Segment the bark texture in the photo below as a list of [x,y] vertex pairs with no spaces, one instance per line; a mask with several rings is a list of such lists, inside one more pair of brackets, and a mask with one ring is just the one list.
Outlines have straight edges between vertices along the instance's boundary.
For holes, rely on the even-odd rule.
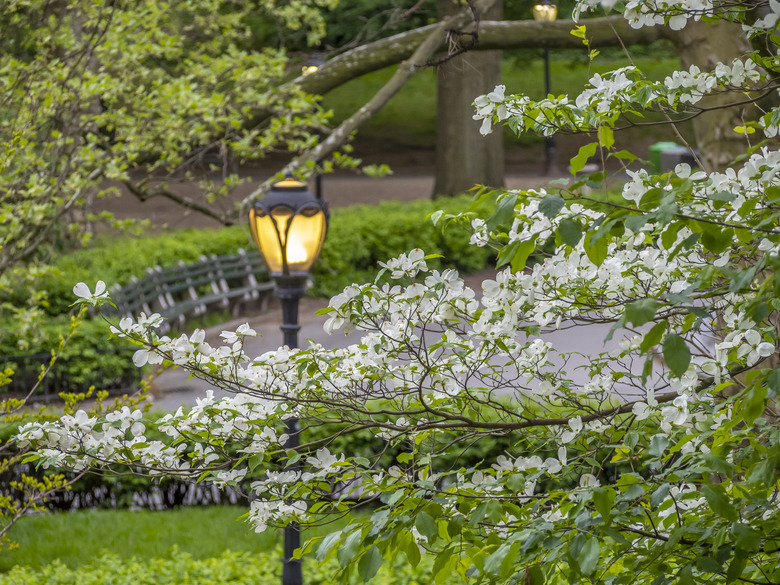
[[[494,132],[486,136],[479,134],[479,125],[473,121],[473,101],[476,96],[492,91],[501,81],[501,52],[497,50],[466,52],[440,65],[437,74],[437,130],[434,196],[453,196],[468,190],[476,184],[482,184],[498,187],[504,186],[504,153],[502,132]],[[439,19],[447,17],[461,9],[455,0],[438,0]],[[502,2],[497,2],[482,18],[500,19],[502,14]]]
[[[355,131],[378,112],[418,70],[424,67],[429,60],[444,44],[446,37],[445,32],[449,29],[463,29],[471,20],[471,12],[467,10],[459,10],[454,14],[440,21],[433,29],[429,29],[429,34],[416,48],[410,58],[401,63],[392,78],[362,107],[338,127],[322,142],[312,149],[293,160],[279,173],[284,175],[293,172],[308,162],[325,158],[339,148],[346,140],[351,133]],[[273,177],[257,188],[242,201],[242,208],[247,209],[253,202],[266,194],[275,181]],[[479,12],[483,13],[492,7],[497,0],[477,0],[473,3]]]
[[[439,24],[434,24],[373,42],[353,49],[329,61],[314,74],[299,77],[293,81],[308,93],[322,95],[354,78],[398,63],[409,58],[420,44]],[[569,33],[576,25],[571,19],[542,24],[532,20],[516,21],[491,21],[483,18],[479,31],[479,44],[471,50],[478,51],[523,48],[563,48],[582,49],[582,41]],[[663,27],[650,27],[637,30],[630,28],[622,16],[611,16],[587,20],[588,36],[593,47],[620,46],[620,37],[627,46],[650,44],[667,36],[669,31]]]
[[[700,159],[706,171],[723,171],[738,155],[743,154],[747,146],[744,136],[733,131],[734,127],[742,124],[747,120],[755,120],[758,116],[758,110],[751,104],[735,107],[726,107],[745,100],[745,95],[726,93],[708,96],[696,105],[705,108],[718,108],[704,112],[693,120],[693,128]],[[728,63],[752,49],[739,24],[722,21],[714,25],[706,22],[689,20],[687,26],[679,32],[672,32],[668,35],[677,49],[681,59],[682,67],[686,69],[695,64],[703,71],[712,71],[719,62]]]

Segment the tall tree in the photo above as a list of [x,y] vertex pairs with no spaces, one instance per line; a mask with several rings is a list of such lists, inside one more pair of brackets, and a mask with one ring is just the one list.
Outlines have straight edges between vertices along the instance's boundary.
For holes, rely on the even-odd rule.
[[[462,47],[465,52],[456,55],[443,57],[437,71],[437,104],[436,149],[434,196],[459,194],[479,183],[499,187],[504,186],[504,149],[502,133],[495,133],[483,138],[469,117],[473,112],[473,101],[475,97],[493,90],[501,81],[501,51],[468,51],[470,43],[476,46],[479,42],[478,37],[463,35],[458,31],[450,31],[451,44],[450,51],[459,51]],[[463,9],[463,4],[453,0],[438,0],[438,12],[441,19]],[[501,21],[503,9],[502,2],[497,2],[488,10],[479,16],[480,20]],[[475,24],[470,30],[472,35],[479,34],[479,25]]]

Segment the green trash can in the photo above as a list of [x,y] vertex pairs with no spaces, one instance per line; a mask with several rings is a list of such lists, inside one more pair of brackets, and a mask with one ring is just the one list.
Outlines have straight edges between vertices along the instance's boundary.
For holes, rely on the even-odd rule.
[[661,158],[661,151],[679,147],[678,143],[670,142],[659,142],[652,144],[649,148],[650,173],[656,175],[662,173]]

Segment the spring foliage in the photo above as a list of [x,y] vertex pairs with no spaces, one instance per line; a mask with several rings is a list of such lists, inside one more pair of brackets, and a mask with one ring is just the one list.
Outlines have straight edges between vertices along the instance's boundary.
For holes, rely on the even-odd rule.
[[[191,475],[221,485],[237,485],[249,472],[264,472],[251,486],[249,520],[259,532],[272,525],[322,523],[368,500],[378,504],[372,515],[306,544],[303,551],[318,560],[337,559],[339,576],[371,579],[381,566],[400,557],[415,566],[430,555],[436,583],[456,574],[465,581],[519,583],[780,583],[778,493],[779,434],[774,410],[780,381],[776,358],[780,257],[778,151],[757,136],[774,137],[780,110],[772,109],[741,129],[750,140],[744,156],[724,172],[679,165],[674,172],[654,177],[633,162],[620,204],[592,202],[583,187],[598,188],[603,172],[553,189],[501,193],[493,215],[433,216],[437,222],[456,221],[472,226],[472,245],[496,247],[501,270],[478,291],[470,290],[453,270],[430,270],[425,252],[416,249],[383,264],[391,284],[353,284],[329,302],[327,331],[351,333],[356,343],[344,349],[285,348],[251,359],[243,353],[243,340],[256,333],[247,326],[223,334],[225,346],[210,347],[201,331],[173,339],[157,334],[158,315],[115,323],[113,332],[140,344],[135,362],[176,365],[235,393],[228,399],[205,395],[191,411],[172,414],[160,426],[170,441],[147,440],[141,412],[128,409],[103,417],[80,412],[56,422],[24,426],[19,437],[39,448],[33,457],[45,466],[132,466],[150,473]],[[755,53],[707,72],[692,70],[671,75],[662,83],[648,83],[635,68],[595,77],[580,95],[533,101],[499,88],[474,102],[484,133],[500,122],[520,132],[590,131],[598,138],[571,162],[575,174],[596,151],[630,164],[635,157],[616,148],[615,129],[629,112],[655,108],[682,119],[700,110],[702,94],[729,91],[741,99],[758,89],[775,91],[776,55]],[[633,0],[619,5],[633,26],[664,22],[679,30],[692,19],[740,21],[750,35],[774,30],[780,6],[771,2],[769,15],[758,21],[741,4],[700,0]],[[391,466],[378,466],[368,457],[331,454],[328,439],[302,440],[298,450],[286,449],[286,420],[305,419],[309,425],[341,424],[344,431],[368,429],[400,452]],[[512,445],[494,463],[463,466],[445,456],[454,443],[490,436],[510,437]],[[80,285],[75,291],[87,304],[101,305],[107,298]],[[526,267],[528,256],[538,248],[546,252],[538,263]],[[585,340],[578,351],[564,350],[575,336]],[[586,28],[575,30],[587,42]],[[600,4],[587,0],[578,9]]]

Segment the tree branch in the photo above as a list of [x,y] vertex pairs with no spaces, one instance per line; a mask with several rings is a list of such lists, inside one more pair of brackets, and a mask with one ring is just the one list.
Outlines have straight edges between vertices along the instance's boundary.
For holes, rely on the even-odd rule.
[[[425,67],[427,61],[444,43],[446,30],[464,26],[472,17],[470,10],[461,12],[438,23],[432,27],[425,27],[428,33],[425,39],[420,42],[409,59],[401,63],[393,76],[365,105],[333,131],[325,140],[309,151],[299,156],[282,169],[281,174],[291,174],[310,161],[316,161],[326,157],[334,152],[347,140],[351,133],[355,131],[378,112],[420,68]],[[242,200],[241,207],[246,208],[253,202],[266,194],[276,178],[272,177]],[[496,0],[480,0],[474,4],[477,10],[485,10]]]

